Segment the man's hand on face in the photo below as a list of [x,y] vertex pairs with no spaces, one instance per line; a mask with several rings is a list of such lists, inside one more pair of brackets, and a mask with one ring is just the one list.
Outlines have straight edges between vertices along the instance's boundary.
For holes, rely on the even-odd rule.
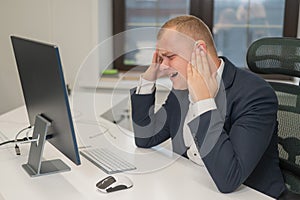
[[159,78],[165,75],[160,69],[160,65],[162,61],[162,57],[161,59],[158,54],[158,50],[156,50],[153,55],[152,62],[152,63],[145,72],[142,76],[145,79],[149,81],[155,81]]
[[187,69],[187,79],[189,92],[194,102],[210,98],[214,98],[217,92],[218,88],[218,84],[216,78],[217,73],[217,68],[215,64],[210,58],[206,51],[204,50],[202,46],[200,46],[195,48],[192,54],[191,58],[191,62],[188,64]]

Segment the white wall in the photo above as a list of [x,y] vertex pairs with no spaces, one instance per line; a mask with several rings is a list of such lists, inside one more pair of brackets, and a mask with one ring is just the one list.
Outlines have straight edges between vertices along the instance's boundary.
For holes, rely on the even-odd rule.
[[77,71],[80,65],[91,50],[100,42],[112,34],[111,13],[111,0],[0,0],[0,71],[1,69],[0,78],[0,114],[21,105],[24,103],[20,84],[14,59],[9,36],[13,34],[56,44],[59,46],[66,82],[72,87],[75,81]]

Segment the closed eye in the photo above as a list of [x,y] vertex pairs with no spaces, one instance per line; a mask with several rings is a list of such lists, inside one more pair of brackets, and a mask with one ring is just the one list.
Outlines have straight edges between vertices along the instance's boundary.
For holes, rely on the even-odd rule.
[[171,55],[166,55],[166,56],[168,59],[172,59],[177,55],[173,54]]

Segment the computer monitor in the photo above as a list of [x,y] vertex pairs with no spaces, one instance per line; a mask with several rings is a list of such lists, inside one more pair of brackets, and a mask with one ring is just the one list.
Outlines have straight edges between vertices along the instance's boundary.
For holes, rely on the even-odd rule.
[[33,136],[32,137],[35,141],[31,143],[28,161],[27,164],[22,165],[30,176],[36,176],[63,171],[71,170],[70,168],[60,160],[42,161],[41,159],[46,138],[55,147],[78,166],[80,163],[80,159],[73,124],[68,98],[58,47],[56,46],[15,36],[11,36],[12,44],[24,97],[30,125],[34,126]]

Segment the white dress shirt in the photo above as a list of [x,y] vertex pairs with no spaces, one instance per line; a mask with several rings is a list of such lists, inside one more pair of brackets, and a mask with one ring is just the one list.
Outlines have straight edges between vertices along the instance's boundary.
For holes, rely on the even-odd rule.
[[[217,108],[215,102],[214,98],[204,99],[206,100],[201,100],[196,102],[192,102],[190,95],[189,97],[190,102],[189,107],[189,109],[186,116],[183,127],[183,136],[184,142],[187,148],[188,148],[187,153],[188,158],[195,163],[199,165],[203,165],[203,162],[201,158],[198,150],[196,146],[192,135],[190,130],[187,124],[200,115],[208,111],[213,110]],[[142,76],[141,76],[137,87],[136,94],[150,94],[154,91],[155,87],[155,81],[149,81],[142,78]],[[224,67],[224,62],[221,58],[221,63],[217,71],[217,77],[216,77],[219,88],[220,87],[221,79]]]

